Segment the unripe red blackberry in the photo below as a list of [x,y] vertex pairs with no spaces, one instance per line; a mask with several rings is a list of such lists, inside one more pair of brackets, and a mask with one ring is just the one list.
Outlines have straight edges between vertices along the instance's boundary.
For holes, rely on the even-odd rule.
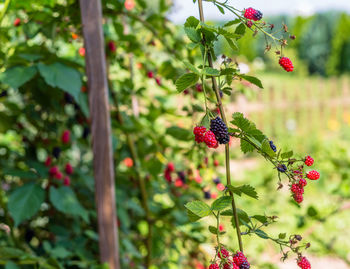
[[303,195],[301,194],[294,194],[293,197],[295,201],[299,204],[303,201]]
[[220,251],[218,253],[218,257],[222,259],[225,258],[227,258],[229,255],[229,253],[223,246]]
[[209,269],[220,269],[219,265],[215,263],[216,264],[211,264],[209,267]]
[[66,176],[63,181],[63,185],[68,186],[70,186],[70,178],[67,176]]
[[206,129],[204,126],[196,126],[193,131],[193,132],[195,136],[195,141],[198,143],[204,142],[204,135],[207,130]]
[[248,19],[252,20],[254,19],[254,15],[256,12],[256,10],[250,7],[246,9],[245,9],[244,13],[244,17]]
[[311,170],[313,171],[308,172],[306,176],[311,180],[316,180],[320,178],[320,173],[315,170]]
[[305,269],[309,269],[311,268],[311,264],[309,262],[306,257],[301,257],[297,260],[297,264],[300,268]]
[[228,261],[224,264],[223,269],[240,269],[236,264],[229,260],[226,260]]
[[304,191],[303,187],[298,184],[293,184],[291,187],[291,191],[295,194],[303,194],[304,192]]
[[65,172],[69,175],[73,174],[73,168],[70,163],[67,163],[65,167]]
[[52,177],[53,176],[59,171],[57,166],[54,166],[49,169],[49,173]]
[[314,162],[314,159],[312,157],[308,156],[306,157],[305,158],[305,162],[304,160],[305,165],[310,166],[312,166]]
[[62,134],[61,139],[64,144],[68,144],[70,141],[70,132],[69,130],[65,130]]
[[226,144],[229,142],[230,138],[228,133],[228,129],[226,125],[220,117],[216,117],[216,118],[211,120],[210,126],[210,130],[214,133],[217,140],[220,144]]
[[289,58],[285,57],[281,57],[279,61],[279,64],[288,72],[292,72],[294,68],[294,67],[291,60]]
[[307,181],[303,178],[299,179],[299,180],[298,184],[303,187],[305,187],[307,185]]
[[238,250],[234,256],[233,255],[233,260],[236,265],[240,266],[245,262],[247,262],[247,259],[243,253],[239,251]]
[[209,148],[216,148],[218,147],[218,143],[215,136],[213,132],[209,130],[209,131],[206,132],[204,136],[203,140]]
[[253,26],[253,22],[250,20],[248,20],[246,24],[247,26],[247,27],[251,28]]
[[49,156],[48,156],[45,162],[45,166],[47,166],[47,167],[51,165],[52,161],[52,158]]

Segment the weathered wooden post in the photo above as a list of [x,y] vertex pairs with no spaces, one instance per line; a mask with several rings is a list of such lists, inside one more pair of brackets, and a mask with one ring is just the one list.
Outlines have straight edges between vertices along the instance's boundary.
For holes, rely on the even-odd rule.
[[99,242],[100,258],[103,263],[107,262],[111,269],[120,269],[119,258],[118,232],[116,222],[116,206],[115,195],[114,172],[112,153],[111,129],[109,108],[108,101],[108,88],[106,66],[103,31],[102,30],[102,10],[100,0],[80,0],[80,5],[86,53],[86,70],[88,79],[89,97],[89,102],[92,124],[93,161],[98,219]]

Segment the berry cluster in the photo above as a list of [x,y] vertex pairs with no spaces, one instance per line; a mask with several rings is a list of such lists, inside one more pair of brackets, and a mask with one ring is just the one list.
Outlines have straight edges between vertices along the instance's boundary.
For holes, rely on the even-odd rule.
[[195,141],[198,143],[204,142],[209,148],[217,148],[218,146],[218,142],[216,139],[215,135],[211,130],[207,130],[204,126],[196,126],[193,131],[193,132],[195,136]]
[[153,72],[152,71],[148,71],[147,73],[147,77],[150,78],[154,78],[158,86],[161,86],[162,85],[161,80],[159,77],[155,77]]
[[311,268],[311,264],[310,263],[307,259],[306,257],[302,257],[302,256],[297,260],[297,264],[300,268],[305,269],[309,269]]
[[250,7],[250,8],[245,9],[244,13],[244,17],[250,20],[258,21],[262,19],[263,15],[261,11],[257,10],[254,10],[256,9]]
[[289,58],[285,57],[281,57],[279,61],[280,66],[284,68],[287,72],[292,72],[294,68],[292,61]]
[[210,125],[210,131],[212,131],[213,132],[215,136],[217,141],[221,144],[226,144],[230,141],[230,137],[228,133],[228,129],[226,125],[220,117],[216,117],[216,118],[211,120]]
[[[294,170],[293,173],[293,177],[294,181],[290,187],[290,189],[293,195],[293,199],[298,203],[301,203],[303,200],[304,188],[307,184],[307,182],[304,177],[303,166],[300,166],[298,170]],[[309,171],[311,172],[306,173],[306,177],[311,180],[315,180],[319,179],[320,175],[316,170]],[[310,156],[308,156],[303,159],[304,164],[308,166],[309,166],[313,165],[314,161]]]
[[220,268],[221,265],[223,269],[249,269],[250,265],[247,259],[243,253],[239,251],[237,251],[233,256],[232,254],[232,259],[230,259],[230,254],[225,248],[221,247],[220,251],[217,253],[217,257],[221,260],[212,262],[212,263],[209,267],[209,269],[216,269]]

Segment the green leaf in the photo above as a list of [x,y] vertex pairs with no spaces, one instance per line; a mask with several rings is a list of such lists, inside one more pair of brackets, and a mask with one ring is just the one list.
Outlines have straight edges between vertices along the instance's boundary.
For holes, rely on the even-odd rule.
[[258,228],[255,232],[255,234],[264,239],[268,239],[269,238],[267,234],[263,231],[259,229]]
[[200,35],[194,28],[190,27],[186,27],[184,28],[185,32],[191,41],[195,43],[199,43],[201,41],[201,37]]
[[229,209],[225,210],[221,212],[220,213],[221,216],[233,216],[233,212],[232,209]]
[[226,87],[222,89],[222,92],[227,95],[231,96],[232,92],[232,88],[230,87]]
[[203,74],[209,76],[218,76],[220,75],[220,71],[216,69],[208,67],[207,67],[203,69]]
[[44,202],[45,192],[40,186],[34,183],[28,183],[14,190],[11,194],[9,198],[8,207],[9,211],[13,218],[16,226],[17,226],[22,222],[30,218],[36,214],[39,210],[42,203]]
[[[239,222],[240,227],[241,225],[245,225],[245,226],[249,227],[248,222],[249,224],[250,220],[248,214],[244,211],[238,208],[237,209],[237,214]],[[232,217],[231,222],[233,227],[235,228],[235,224],[234,217]]]
[[211,233],[215,235],[217,235],[217,231],[218,231],[216,227],[212,226],[209,226],[208,228]]
[[281,158],[283,159],[287,159],[293,156],[293,151],[287,151],[289,152],[285,152],[281,154]]
[[193,16],[189,16],[191,17],[188,17],[184,25],[187,28],[196,28],[200,22],[198,19]]
[[177,79],[175,84],[176,86],[176,88],[179,93],[183,91],[189,87],[190,87],[196,84],[199,78],[199,77],[197,74],[193,73],[186,73]]
[[224,9],[220,6],[216,5],[216,6],[222,14],[226,14],[225,13]]
[[37,72],[37,68],[34,66],[16,66],[6,70],[5,72],[1,74],[0,79],[1,82],[8,85],[13,88],[18,88],[27,82],[35,76]]
[[255,215],[250,217],[253,218],[257,220],[263,224],[267,222],[268,221],[266,216],[262,215]]
[[227,27],[237,24],[241,22],[241,20],[237,18],[237,19],[230,21],[223,25],[225,26],[222,27]]
[[280,233],[278,236],[278,238],[282,240],[286,238],[286,233]]
[[268,139],[265,139],[262,143],[261,150],[262,148],[262,151],[271,157],[277,156],[276,155],[276,154],[272,149],[271,147]]
[[230,39],[226,37],[225,38],[227,42],[231,48],[232,49],[236,51],[240,50],[239,49],[239,48],[236,42],[231,39]]
[[250,121],[244,117],[242,113],[238,112],[235,112],[232,116],[233,118],[234,119],[230,122],[239,128],[243,131],[248,132],[256,129],[255,124]]
[[236,27],[235,34],[241,35],[244,35],[245,33],[246,27],[244,23],[241,23]]
[[44,79],[47,84],[53,87],[56,87],[72,95],[76,102],[80,107],[84,113],[88,118],[89,114],[86,94],[82,93],[81,90],[82,82],[80,73],[75,69],[65,65],[57,62],[50,65],[48,65],[41,63],[38,64],[38,68],[41,75]]
[[250,185],[246,185],[248,184],[237,187],[233,187],[235,186],[229,185],[227,186],[229,190],[240,196],[241,196],[242,193],[252,198],[257,199],[258,199],[258,196],[256,190],[255,192],[255,188]]
[[195,66],[190,63],[186,61],[183,62],[186,67],[193,72],[199,75],[200,75],[200,73]]
[[232,197],[230,196],[223,196],[215,200],[212,204],[211,209],[214,210],[222,210],[226,208],[231,205],[232,199]]
[[248,142],[242,139],[241,138],[240,145],[241,150],[243,153],[252,152],[253,152],[255,148],[254,147],[253,145],[252,145]]
[[12,261],[8,261],[5,266],[5,269],[21,269],[16,265],[17,264]]
[[170,135],[177,139],[177,140],[181,140],[186,141],[190,140],[191,136],[191,132],[189,130],[176,126],[171,126],[166,130],[166,134]]
[[62,186],[58,188],[52,187],[50,189],[49,197],[50,195],[50,200],[55,208],[63,213],[75,216],[79,216],[87,222],[88,222],[88,214],[87,212],[81,205],[75,194],[71,188],[66,186]]
[[192,50],[198,47],[200,45],[197,43],[190,43],[185,46],[190,50]]
[[193,214],[199,218],[197,219],[202,218],[208,216],[211,212],[210,207],[205,203],[201,201],[194,201],[187,203],[185,206],[189,212],[190,211]]
[[26,253],[19,249],[10,247],[0,247],[0,258],[3,259],[8,259],[19,258],[24,255]]
[[249,76],[240,74],[239,76],[244,79],[257,86],[262,89],[263,89],[263,86],[261,81],[257,78],[253,76]]

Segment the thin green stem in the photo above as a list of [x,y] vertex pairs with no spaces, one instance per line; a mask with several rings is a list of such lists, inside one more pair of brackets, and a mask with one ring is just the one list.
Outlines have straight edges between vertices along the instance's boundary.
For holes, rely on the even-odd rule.
[[[230,195],[232,198],[232,207],[236,229],[239,246],[240,249],[243,253],[243,246],[239,224],[237,209],[235,204],[234,195],[232,191],[229,191]],[[215,93],[217,101],[217,104],[219,108],[222,118],[227,126],[227,122],[224,109],[222,103],[218,86],[215,77],[212,77],[212,81],[213,89]],[[230,168],[230,161],[229,146],[227,143],[225,146],[225,153],[226,173],[227,185],[231,185]],[[198,0],[198,3],[200,18],[201,21],[204,22],[204,16],[202,0]],[[207,55],[209,67],[213,68],[213,64],[211,54],[208,50]],[[203,35],[203,42],[205,46],[205,38]]]
[[0,26],[1,24],[1,23],[4,17],[9,6],[11,0],[6,0],[4,4],[4,6],[2,10],[1,9],[0,18]]

